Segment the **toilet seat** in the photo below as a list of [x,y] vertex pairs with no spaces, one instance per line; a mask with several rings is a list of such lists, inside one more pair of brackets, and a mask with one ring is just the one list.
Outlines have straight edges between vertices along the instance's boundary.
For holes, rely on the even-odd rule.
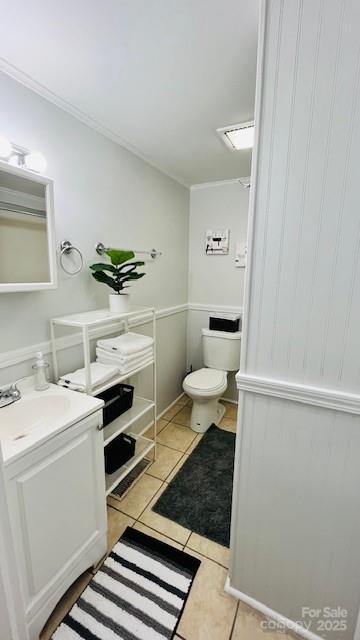
[[187,375],[183,383],[184,391],[187,388],[190,392],[194,392],[203,395],[211,395],[216,394],[227,388],[227,372],[220,370],[208,368],[202,368]]

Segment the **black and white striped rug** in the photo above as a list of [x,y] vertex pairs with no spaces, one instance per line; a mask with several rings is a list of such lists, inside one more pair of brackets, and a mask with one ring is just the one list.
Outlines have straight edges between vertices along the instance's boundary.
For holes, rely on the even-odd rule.
[[53,635],[53,640],[169,640],[173,638],[193,581],[200,564],[198,559],[138,531],[128,527],[103,564]]

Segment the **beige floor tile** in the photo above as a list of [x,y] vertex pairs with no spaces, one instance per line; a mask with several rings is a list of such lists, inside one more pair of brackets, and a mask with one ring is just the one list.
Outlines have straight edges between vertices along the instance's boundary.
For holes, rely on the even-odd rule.
[[266,620],[263,616],[246,605],[240,602],[236,617],[233,633],[230,640],[292,640],[297,637],[285,633],[262,630],[261,623]]
[[157,420],[157,434],[159,434],[167,425],[169,421],[162,418],[161,418]]
[[204,434],[198,434],[200,433],[196,434],[195,433],[195,437],[193,441],[189,447],[186,451],[187,454],[189,455],[195,449],[199,442],[202,438]]
[[134,528],[146,534],[164,542],[177,549],[182,550],[183,545],[177,542],[157,531],[147,526],[140,522],[136,522],[133,527]]
[[178,633],[188,640],[225,640],[229,640],[230,635],[236,612],[237,600],[224,592],[224,586],[227,574],[227,570],[214,562],[199,555],[187,547],[186,552],[197,557],[202,561],[191,589],[190,595],[178,627]]
[[169,474],[173,469],[182,457],[182,453],[169,448],[158,443],[156,450],[156,461],[147,469],[146,473],[162,480],[165,480]]
[[193,532],[190,537],[189,541],[187,542],[187,546],[193,550],[206,557],[217,562],[227,568],[229,563],[229,549],[215,542],[197,534]]
[[190,406],[186,406],[182,408],[180,412],[179,412],[172,418],[172,422],[179,424],[186,427],[190,427],[190,423],[192,407]]
[[170,422],[163,430],[159,435],[157,439],[158,443],[180,451],[185,452],[191,444],[195,438],[196,434],[191,430],[183,426]]
[[108,531],[107,535],[108,543],[108,552],[112,549],[118,540],[125,530],[127,526],[131,527],[134,523],[134,520],[128,516],[114,508],[108,506],[107,511],[107,515]]
[[219,423],[219,427],[223,429],[224,430],[234,433],[236,433],[236,427],[237,423],[236,420],[229,418],[225,416]]
[[134,485],[125,496],[123,499],[119,500],[109,496],[108,503],[132,518],[137,519],[142,512],[162,485],[162,481],[156,478],[146,474],[144,474]]
[[161,489],[152,500],[146,509],[141,515],[139,519],[142,523],[159,532],[167,536],[183,545],[185,544],[189,537],[191,532],[187,529],[176,523],[158,514],[151,509],[167,486],[165,482]]
[[236,404],[225,401],[221,401],[221,402],[225,407],[226,411],[225,413],[225,417],[230,418],[235,420],[237,419],[237,415],[238,405]]
[[169,421],[170,420],[183,408],[183,405],[181,404],[175,404],[166,411],[161,417],[161,419]]
[[93,577],[91,573],[85,572],[75,581],[61,599],[54,610],[46,623],[40,636],[39,640],[50,640],[54,632],[73,605],[77,599]]
[[166,479],[166,483],[170,483],[177,473],[181,468],[189,456],[186,454],[184,454],[181,458],[177,465],[176,465],[172,471],[168,476]]

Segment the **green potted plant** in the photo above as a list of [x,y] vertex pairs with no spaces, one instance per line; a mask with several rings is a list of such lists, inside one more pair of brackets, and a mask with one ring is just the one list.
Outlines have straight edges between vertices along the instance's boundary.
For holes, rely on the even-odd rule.
[[138,261],[131,261],[135,256],[133,251],[110,248],[104,251],[109,258],[111,263],[96,263],[90,266],[93,276],[97,281],[105,284],[111,288],[114,292],[109,294],[109,303],[110,311],[124,313],[130,311],[130,295],[123,290],[129,288],[129,283],[143,277],[146,273],[138,273],[136,268],[144,265],[144,262]]

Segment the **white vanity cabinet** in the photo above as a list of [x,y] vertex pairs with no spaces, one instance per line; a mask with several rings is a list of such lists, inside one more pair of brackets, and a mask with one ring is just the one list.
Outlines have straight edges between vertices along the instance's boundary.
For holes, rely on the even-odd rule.
[[82,572],[99,561],[106,552],[106,513],[102,432],[98,429],[102,422],[102,411],[98,411],[64,430],[31,451],[4,467],[11,528],[22,596],[24,602],[25,618],[31,640],[38,640],[41,629],[62,595]]

